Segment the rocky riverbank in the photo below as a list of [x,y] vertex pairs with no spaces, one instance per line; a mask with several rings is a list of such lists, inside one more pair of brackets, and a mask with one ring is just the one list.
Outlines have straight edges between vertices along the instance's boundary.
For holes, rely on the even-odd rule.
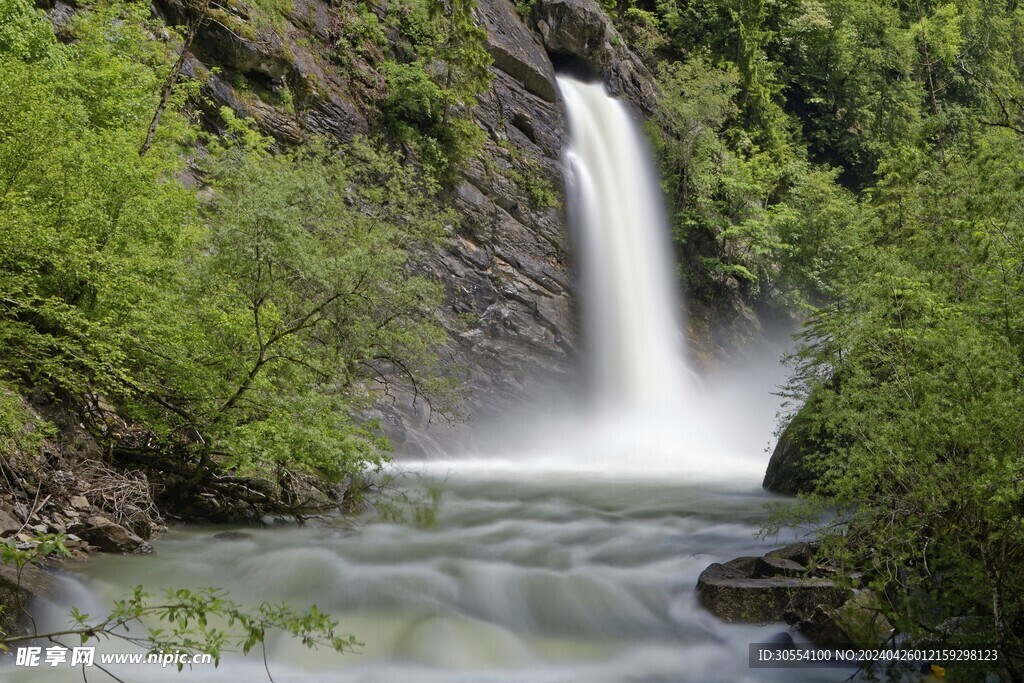
[[876,596],[862,586],[862,575],[858,573],[842,574],[838,567],[818,557],[819,546],[813,542],[799,542],[770,552],[760,557],[748,556],[710,565],[699,577],[696,589],[701,606],[725,621],[757,624],[786,623],[795,631],[821,646],[838,647],[879,645],[892,633],[892,626],[876,605]]
[[77,492],[67,496],[44,495],[41,501],[37,496],[30,499],[26,488],[0,498],[0,538],[12,542],[17,550],[29,550],[37,546],[40,538],[49,535],[64,535],[64,546],[75,556],[83,556],[92,551],[146,554],[153,551],[147,539],[164,529],[154,509],[144,510],[140,505],[124,502],[124,493],[133,489],[139,498],[148,497],[144,481],[110,472],[106,481],[115,485],[122,495],[91,486],[95,481],[81,480],[73,475],[59,471],[67,477],[66,485],[74,486]]
[[[12,491],[0,496],[0,544],[4,544],[4,562],[0,564],[0,633],[12,635],[30,632],[32,627],[29,608],[33,599],[51,597],[57,587],[50,573],[38,567],[56,568],[63,559],[84,559],[94,552],[145,554],[154,552],[148,540],[165,529],[149,498],[149,487],[142,476],[114,472],[97,462],[86,461],[77,469],[78,475],[62,470],[52,472],[45,484],[20,477],[9,462],[2,469]],[[60,552],[44,552],[44,544],[52,549],[55,540],[67,551],[67,556]],[[22,565],[25,559],[32,563]]]

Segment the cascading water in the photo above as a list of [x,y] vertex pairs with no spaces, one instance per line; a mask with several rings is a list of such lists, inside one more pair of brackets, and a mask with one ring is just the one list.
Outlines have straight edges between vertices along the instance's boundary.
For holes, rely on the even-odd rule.
[[607,408],[630,411],[684,410],[694,383],[686,367],[685,342],[679,327],[680,308],[667,223],[658,182],[646,144],[623,105],[607,95],[602,86],[562,77],[558,79],[569,117],[572,143],[566,155],[568,208],[579,259],[585,342],[590,351],[591,377],[597,399]]
[[777,361],[725,368],[701,382],[690,368],[682,322],[683,307],[659,181],[646,141],[624,105],[607,94],[602,85],[559,76],[558,81],[568,116],[571,140],[564,154],[567,210],[579,280],[578,295],[582,315],[581,346],[585,352],[587,400],[539,406],[474,430],[472,446],[456,457],[444,452],[422,464],[423,469],[437,471],[489,471],[521,478],[588,475],[624,479],[645,478],[724,482],[731,486],[757,486],[764,472],[764,449],[773,429],[776,404],[765,390],[785,379]]

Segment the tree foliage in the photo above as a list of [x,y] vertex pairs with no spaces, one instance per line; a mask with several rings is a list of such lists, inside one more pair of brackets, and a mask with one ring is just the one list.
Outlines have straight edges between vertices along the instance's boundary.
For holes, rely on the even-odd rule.
[[847,511],[841,533],[828,533],[834,552],[853,563],[874,565],[873,583],[889,597],[891,618],[904,631],[922,637],[957,624],[953,637],[997,643],[1019,677],[1024,658],[1020,636],[1024,607],[1018,587],[1024,578],[1024,446],[1019,429],[1024,383],[1021,306],[1024,232],[1020,202],[1024,167],[1024,139],[1011,131],[991,129],[958,150],[957,162],[943,165],[938,150],[918,168],[914,181],[877,189],[876,201],[882,209],[842,282],[838,299],[813,317],[804,334],[795,386],[801,396],[814,397],[804,415],[825,438],[813,460],[819,473],[817,496]]
[[[226,472],[283,475],[290,471],[307,472],[336,481],[382,461],[388,449],[376,426],[356,416],[368,405],[372,381],[407,381],[421,392],[431,390],[432,349],[442,336],[431,314],[441,295],[437,284],[418,274],[413,256],[435,243],[452,219],[437,203],[437,185],[376,143],[361,138],[341,148],[314,139],[289,152],[270,153],[270,143],[225,109],[223,137],[203,136],[182,112],[197,85],[183,81],[171,88],[170,103],[144,156],[139,151],[179,55],[171,46],[152,40],[149,6],[131,2],[106,4],[79,11],[68,42],[57,42],[47,21],[24,0],[8,0],[0,17],[0,290],[0,373],[11,386],[40,387],[87,408],[95,434],[138,465],[167,468],[168,480],[193,489]],[[4,418],[19,418],[3,403]]]

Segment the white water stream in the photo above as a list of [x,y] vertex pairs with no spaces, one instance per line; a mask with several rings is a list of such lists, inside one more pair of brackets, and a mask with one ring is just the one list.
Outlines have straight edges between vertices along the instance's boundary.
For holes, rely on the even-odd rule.
[[[566,155],[570,210],[581,273],[584,325],[594,400],[586,406],[512,419],[487,429],[492,438],[472,451],[402,465],[423,477],[408,484],[413,488],[437,485],[442,490],[435,523],[426,527],[369,519],[356,530],[342,527],[247,529],[247,540],[215,540],[213,528],[181,527],[155,542],[156,554],[148,557],[94,557],[65,582],[69,594],[39,615],[42,627],[60,625],[69,604],[97,615],[135,583],[149,588],[221,586],[248,603],[285,600],[299,606],[315,603],[366,644],[358,654],[312,653],[290,640],[271,639],[268,664],[276,682],[457,683],[648,683],[843,680],[849,672],[748,669],[747,646],[782,630],[723,624],[698,608],[693,591],[699,572],[711,562],[763,551],[772,544],[753,540],[768,495],[759,490],[776,406],[769,393],[781,377],[776,370],[732,372],[698,381],[688,369],[670,247],[657,184],[643,141],[625,109],[596,86],[559,78],[570,117],[573,143]],[[254,657],[229,656],[219,669],[200,666],[181,675],[155,666],[116,667],[124,680],[267,681],[260,655]],[[0,672],[14,680],[81,680],[81,673],[65,666],[44,671],[8,668]]]
[[558,82],[568,113],[571,141],[565,156],[567,206],[578,270],[587,398],[578,405],[542,406],[477,430],[475,447],[436,456],[419,466],[432,473],[482,471],[519,477],[575,477],[581,474],[606,478],[712,482],[758,489],[766,464],[765,449],[772,436],[778,402],[770,393],[785,380],[784,370],[774,358],[727,368],[700,380],[689,365],[674,256],[658,178],[645,139],[624,105],[608,95],[602,85],[560,77]]
[[[850,672],[748,669],[747,643],[764,642],[783,628],[725,625],[697,607],[693,591],[698,574],[708,563],[764,551],[766,545],[752,539],[766,495],[675,483],[580,480],[525,483],[461,473],[446,481],[435,525],[427,528],[371,520],[360,529],[284,527],[246,530],[249,540],[215,540],[222,528],[181,527],[155,543],[156,555],[143,557],[98,556],[77,568],[64,602],[40,615],[42,627],[61,624],[68,604],[97,615],[137,583],[149,588],[222,586],[235,598],[254,605],[266,600],[318,606],[333,615],[366,645],[357,653],[312,652],[287,639],[271,638],[268,649],[269,668],[276,683],[738,683],[753,681],[842,681]],[[113,670],[127,681],[267,681],[259,651],[247,658],[230,654],[218,668],[198,666],[181,674],[155,666],[117,666]],[[81,681],[81,672],[66,666],[44,670],[0,669],[2,681]],[[126,651],[116,642],[102,646],[108,652]],[[98,671],[91,671],[89,681],[104,681]]]
[[588,84],[562,77],[558,82],[566,103],[572,140],[567,156],[567,202],[577,250],[584,324],[583,339],[588,348],[593,388],[601,409],[630,412],[675,410],[684,411],[692,404],[697,382],[686,366],[685,342],[679,324],[681,308],[678,299],[673,256],[660,188],[646,145],[624,106],[606,94],[601,83]]

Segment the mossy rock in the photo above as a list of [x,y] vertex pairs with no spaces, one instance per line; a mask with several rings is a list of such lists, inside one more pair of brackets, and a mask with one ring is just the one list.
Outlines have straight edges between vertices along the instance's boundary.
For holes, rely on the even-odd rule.
[[750,578],[741,570],[717,563],[709,566],[699,577],[697,587],[700,605],[724,621],[760,624],[787,621],[797,621],[810,618],[818,607],[837,608],[844,604],[852,595],[852,590],[837,585],[830,580],[782,576],[766,578]]

